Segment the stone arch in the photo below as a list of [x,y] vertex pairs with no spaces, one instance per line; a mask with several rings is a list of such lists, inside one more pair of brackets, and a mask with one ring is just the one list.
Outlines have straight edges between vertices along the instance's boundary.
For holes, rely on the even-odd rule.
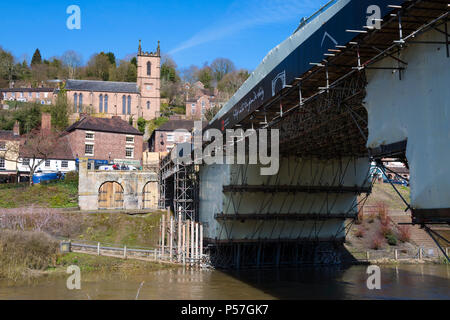
[[102,183],[98,190],[98,208],[101,210],[115,210],[124,209],[124,190],[123,185],[116,181],[107,181]]

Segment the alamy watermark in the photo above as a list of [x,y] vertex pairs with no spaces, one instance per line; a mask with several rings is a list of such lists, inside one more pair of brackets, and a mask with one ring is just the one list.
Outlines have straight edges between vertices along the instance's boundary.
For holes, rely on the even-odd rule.
[[71,5],[67,7],[66,12],[69,16],[66,21],[66,25],[69,30],[80,30],[81,28],[81,10],[79,6],[77,5]]
[[74,265],[72,265],[67,268],[66,273],[70,275],[66,281],[66,285],[68,290],[81,290],[81,271],[79,267]]
[[366,283],[369,290],[381,290],[381,270],[379,266],[372,265],[368,267],[367,272],[369,276]]
[[[280,136],[278,129],[262,129],[258,130],[250,129],[246,131],[239,129],[234,130],[228,129],[224,133],[217,129],[210,129],[202,131],[202,121],[195,121],[193,143],[178,144],[175,151],[171,153],[171,158],[174,163],[183,165],[200,164],[212,165],[217,164],[224,164],[231,165],[238,164],[261,165],[260,173],[264,176],[275,175],[279,172],[280,160],[279,152]],[[184,129],[175,130],[175,135],[184,136],[189,135],[189,131]],[[208,143],[204,149],[203,146],[205,142]]]

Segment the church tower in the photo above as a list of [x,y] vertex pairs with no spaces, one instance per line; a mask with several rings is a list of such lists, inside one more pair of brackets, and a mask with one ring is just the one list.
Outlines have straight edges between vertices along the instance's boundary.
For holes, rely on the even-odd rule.
[[141,95],[141,100],[140,104],[142,113],[139,115],[149,120],[159,117],[161,100],[160,95],[160,90],[161,82],[160,77],[161,65],[160,44],[159,40],[156,52],[146,52],[142,51],[141,40],[139,40],[139,45],[137,59],[138,68],[137,69],[137,82]]

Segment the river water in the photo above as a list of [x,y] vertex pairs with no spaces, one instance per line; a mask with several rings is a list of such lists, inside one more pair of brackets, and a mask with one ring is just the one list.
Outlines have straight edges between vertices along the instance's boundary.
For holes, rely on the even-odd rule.
[[342,269],[324,268],[289,270],[249,270],[230,272],[225,272],[214,270],[187,270],[183,269],[156,271],[143,275],[124,276],[119,274],[101,275],[90,273],[82,275],[81,290],[68,290],[66,286],[66,277],[52,277],[33,284],[12,286],[5,282],[0,282],[0,299],[69,299],[73,300],[86,299],[104,299],[135,300],[139,290],[138,300],[177,300],[181,299],[196,300],[225,300],[308,299],[450,299],[450,266],[438,265],[405,265],[405,266],[381,267],[382,290],[371,291],[367,287],[367,266],[354,266]]

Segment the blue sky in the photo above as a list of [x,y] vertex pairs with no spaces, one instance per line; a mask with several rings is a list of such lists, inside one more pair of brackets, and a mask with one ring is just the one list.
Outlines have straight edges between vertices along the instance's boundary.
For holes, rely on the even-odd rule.
[[[214,0],[210,1],[198,0],[168,0],[162,1],[140,0],[117,1],[113,0],[87,1],[45,1],[18,0],[2,2],[2,17],[0,21],[0,45],[11,52],[19,59],[26,57],[30,60],[35,49],[39,48],[44,58],[59,56],[67,50],[75,50],[81,54],[85,63],[93,53],[113,51],[117,58],[121,59],[137,51],[138,40],[142,39],[143,49],[147,51],[155,51],[157,40],[161,40],[161,48],[164,53],[169,53],[181,68],[197,65],[202,65],[219,57],[230,58],[240,68],[254,69],[271,49],[285,39],[294,31],[302,17],[310,15],[328,1],[325,0]],[[69,16],[65,11],[69,5],[78,5],[81,10],[81,30],[69,30],[66,26],[66,21]]]

